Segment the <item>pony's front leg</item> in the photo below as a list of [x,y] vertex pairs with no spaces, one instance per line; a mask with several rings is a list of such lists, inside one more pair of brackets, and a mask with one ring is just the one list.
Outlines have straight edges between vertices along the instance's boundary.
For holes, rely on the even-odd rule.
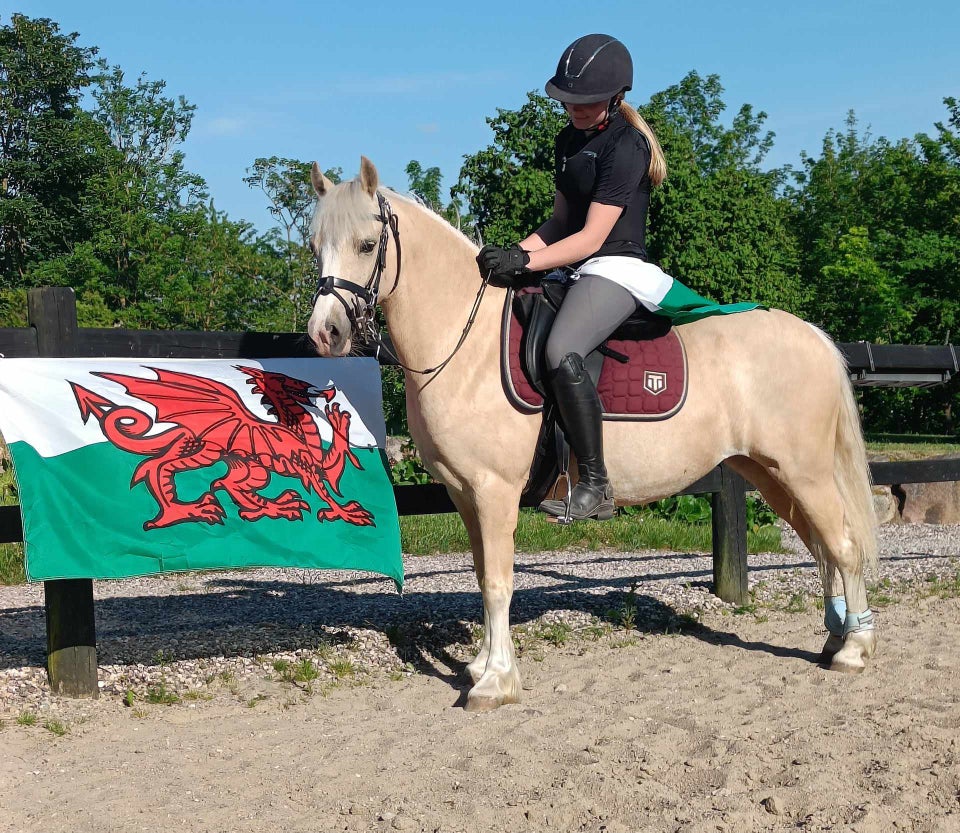
[[475,684],[469,692],[466,707],[468,711],[487,711],[506,704],[519,702],[521,686],[510,628],[509,615],[513,591],[514,533],[517,521],[519,493],[505,485],[495,489],[488,484],[472,501],[476,511],[479,551],[471,537],[484,608],[484,639],[479,655],[467,668]]
[[[467,531],[473,557],[475,573],[480,590],[484,586],[483,543],[477,511],[470,497],[463,493],[448,489],[450,497],[457,508]],[[483,632],[480,649],[475,659],[465,666],[465,670],[474,684],[480,680],[485,670],[490,650],[490,630],[486,607],[484,604]]]

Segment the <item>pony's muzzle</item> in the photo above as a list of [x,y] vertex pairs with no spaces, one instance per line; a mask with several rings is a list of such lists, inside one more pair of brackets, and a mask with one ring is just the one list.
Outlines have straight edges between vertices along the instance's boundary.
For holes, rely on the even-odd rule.
[[320,357],[333,357],[345,355],[350,351],[352,345],[350,325],[343,326],[341,322],[326,320],[315,321],[312,317],[307,328],[307,333]]

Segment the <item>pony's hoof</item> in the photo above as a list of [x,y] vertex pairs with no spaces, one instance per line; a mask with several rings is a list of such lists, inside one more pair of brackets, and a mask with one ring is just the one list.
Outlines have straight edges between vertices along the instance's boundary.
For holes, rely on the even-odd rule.
[[494,672],[488,672],[470,691],[467,698],[466,711],[475,713],[491,711],[503,705],[519,703],[520,680],[517,675],[507,675],[506,681]]
[[875,630],[849,633],[845,638],[842,649],[835,654],[830,664],[831,670],[853,674],[860,673],[866,668],[866,660],[873,656],[876,650],[877,639]]
[[858,655],[854,656],[844,657],[841,653],[837,653],[830,663],[830,670],[842,673],[853,674],[859,674],[866,668],[866,664],[862,658]]
[[482,713],[492,711],[496,709],[504,702],[495,696],[481,695],[475,696],[469,693],[465,707],[465,711],[472,713]]
[[820,654],[820,662],[824,664],[829,664],[832,660],[834,656],[842,650],[844,644],[842,636],[838,636],[833,634],[829,634]]

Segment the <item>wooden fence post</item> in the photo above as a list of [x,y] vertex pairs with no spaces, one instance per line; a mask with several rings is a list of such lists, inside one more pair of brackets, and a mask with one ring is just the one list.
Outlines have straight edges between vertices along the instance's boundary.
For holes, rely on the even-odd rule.
[[746,481],[725,465],[720,465],[721,489],[712,495],[712,514],[714,593],[723,600],[739,605],[745,604],[748,600],[746,522]]
[[[89,579],[44,581],[44,597],[47,633],[47,667],[51,690],[67,697],[99,697],[93,591],[93,582]],[[28,313],[30,325],[35,328],[37,335],[38,355],[42,357],[69,357],[75,355],[75,344],[78,325],[74,290],[66,287],[45,287],[28,290]],[[66,524],[70,519],[59,519]]]

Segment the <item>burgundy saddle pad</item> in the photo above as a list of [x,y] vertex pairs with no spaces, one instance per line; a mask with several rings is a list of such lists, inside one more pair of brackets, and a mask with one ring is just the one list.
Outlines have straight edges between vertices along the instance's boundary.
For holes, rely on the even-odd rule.
[[[687,382],[686,353],[676,329],[659,338],[636,341],[609,340],[605,343],[611,349],[630,358],[626,364],[605,355],[597,389],[603,406],[605,419],[635,420],[659,420],[672,416],[681,408],[686,398]],[[531,412],[541,410],[543,399],[528,380],[520,358],[520,347],[523,331],[515,314],[511,314],[505,324],[510,329],[502,341],[503,378],[508,397],[516,407]]]

